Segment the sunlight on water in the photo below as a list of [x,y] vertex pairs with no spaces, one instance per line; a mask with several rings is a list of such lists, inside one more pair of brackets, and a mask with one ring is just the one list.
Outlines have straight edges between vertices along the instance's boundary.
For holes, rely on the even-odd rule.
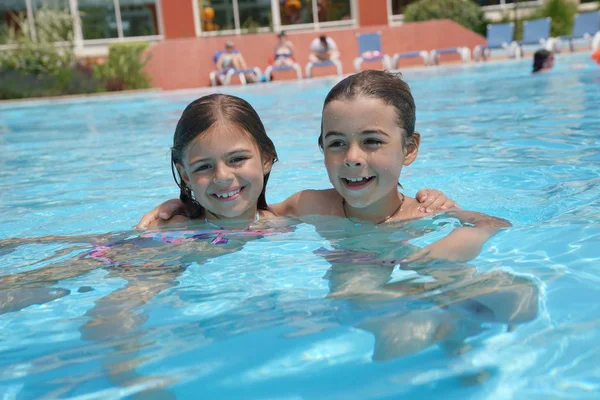
[[[402,183],[408,196],[425,187],[438,188],[464,207],[511,220],[513,227],[494,236],[470,265],[434,264],[399,268],[396,261],[446,234],[458,221],[444,215],[405,225],[372,228],[323,217],[257,236],[230,235],[226,246],[210,246],[216,234],[202,225],[194,233],[173,231],[170,236],[195,239],[170,246],[156,236],[141,237],[132,228],[144,212],[178,193],[169,168],[169,149],[175,125],[184,106],[209,90],[150,93],[101,98],[0,104],[0,187],[0,239],[113,233],[111,237],[0,244],[0,393],[4,399],[63,398],[88,399],[120,398],[151,393],[158,398],[323,399],[409,398],[598,398],[600,375],[597,344],[600,335],[600,269],[600,207],[598,187],[600,182],[600,69],[589,60],[589,54],[559,55],[553,73],[530,77],[529,60],[406,71],[417,103],[417,129],[423,137],[417,161],[403,170]],[[272,204],[301,189],[330,187],[317,144],[322,102],[336,78],[224,89],[251,102],[260,114],[280,156],[271,176],[267,196]],[[360,284],[361,294],[353,293],[354,284]]]

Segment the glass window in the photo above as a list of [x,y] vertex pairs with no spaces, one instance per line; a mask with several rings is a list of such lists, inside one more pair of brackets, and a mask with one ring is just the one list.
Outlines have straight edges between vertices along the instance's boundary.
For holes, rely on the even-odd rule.
[[289,25],[310,23],[314,23],[312,5],[312,0],[280,0],[280,16],[282,25]]
[[0,3],[0,44],[5,44],[9,41],[10,33],[11,31],[15,32],[19,30],[19,25],[18,21],[23,21],[27,15],[25,0],[2,0]]
[[417,1],[418,0],[392,0],[392,14],[395,15],[400,15],[404,14],[404,9],[410,4]]
[[333,21],[348,20],[352,18],[351,13],[350,0],[317,0],[318,16],[318,21],[321,22]]
[[68,0],[32,0],[32,5],[35,23],[37,39],[43,42],[56,42],[73,40],[73,23],[69,7]]
[[233,0],[199,0],[199,6],[201,23],[203,32],[207,32],[225,30],[231,30],[235,29],[233,8]]
[[81,25],[84,39],[93,39],[114,38],[118,37],[118,33],[116,15],[113,0],[79,0],[79,12],[81,21]]
[[120,0],[119,3],[123,30],[123,34],[125,37],[158,35],[158,21],[155,0]]
[[476,3],[481,6],[487,6],[498,5],[502,4],[502,1],[500,0],[476,0]]
[[270,27],[272,23],[271,2],[270,0],[238,0],[239,18],[241,29],[247,29],[251,31],[255,30],[260,27]]

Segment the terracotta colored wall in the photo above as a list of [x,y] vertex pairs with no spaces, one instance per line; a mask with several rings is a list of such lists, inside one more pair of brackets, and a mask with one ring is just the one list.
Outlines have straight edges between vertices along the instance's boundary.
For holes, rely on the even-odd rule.
[[162,0],[162,12],[164,28],[164,35],[167,39],[171,39],[189,37],[195,37],[195,31],[193,13],[192,0]]
[[[213,52],[222,49],[226,40],[233,40],[250,66],[257,66],[264,70],[276,44],[276,36],[272,34],[262,34],[206,38],[190,38],[160,41],[151,47],[152,58],[147,66],[147,71],[151,76],[154,86],[165,89],[193,88],[210,85],[208,74],[214,69]],[[356,32],[366,32],[381,31],[383,49],[391,57],[394,53],[460,46],[466,46],[472,49],[476,45],[482,45],[486,43],[483,37],[449,20],[408,23],[396,27],[382,26],[324,32],[336,41],[340,49],[344,74],[353,73],[353,61],[357,54]],[[289,38],[295,45],[295,57],[303,69],[308,60],[310,42],[321,32],[305,32],[303,33],[289,33]],[[313,70],[313,76],[330,75],[335,73],[334,68],[317,68]],[[274,73],[276,80],[295,79],[294,73],[290,71]],[[401,59],[401,66],[422,65],[421,59]],[[382,68],[380,63],[363,63],[363,68]],[[455,55],[443,55],[441,61],[447,61],[460,59]]]
[[358,10],[358,21],[360,27],[386,25],[388,24],[387,5],[387,0],[357,0]]

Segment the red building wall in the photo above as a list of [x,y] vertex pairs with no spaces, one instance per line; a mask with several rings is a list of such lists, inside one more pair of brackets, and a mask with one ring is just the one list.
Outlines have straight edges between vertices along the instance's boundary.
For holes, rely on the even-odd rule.
[[388,25],[387,0],[357,0],[358,10],[358,22],[360,27],[373,26]]
[[[195,37],[195,32],[192,1],[197,0],[163,0],[162,5],[164,29],[164,34],[167,39],[171,39],[187,37]],[[359,26],[372,26],[387,25],[387,0],[357,0],[358,10],[358,18]]]
[[195,31],[192,1],[190,0],[164,0],[161,2],[162,6],[162,13],[165,38],[170,39],[189,37],[195,37]]
[[[215,51],[223,49],[226,40],[233,40],[244,56],[249,66],[257,66],[264,70],[272,54],[277,40],[274,33],[266,33],[224,37],[188,38],[165,40],[155,44],[150,48],[151,58],[146,69],[152,80],[154,86],[165,89],[176,89],[206,86],[210,84],[208,75],[214,68],[213,55]],[[344,73],[353,73],[353,59],[359,55],[356,40],[356,32],[382,32],[382,48],[390,57],[394,53],[460,46],[466,46],[472,49],[476,45],[485,45],[485,38],[450,20],[436,20],[423,22],[409,23],[392,27],[386,25],[331,31],[289,33],[288,37],[295,44],[295,57],[303,69],[308,60],[310,42],[320,34],[326,34],[335,40],[340,50]],[[275,73],[275,80],[295,79],[294,73],[290,71]],[[313,70],[313,76],[336,73],[334,69],[319,68]],[[422,64],[420,59],[401,60],[401,67]],[[457,55],[447,55],[442,57],[442,62],[454,59],[459,60]],[[381,63],[362,64],[366,68],[381,68]]]

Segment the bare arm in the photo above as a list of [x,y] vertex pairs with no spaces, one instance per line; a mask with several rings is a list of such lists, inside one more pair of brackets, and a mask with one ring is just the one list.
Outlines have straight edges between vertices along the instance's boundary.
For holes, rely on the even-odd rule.
[[218,71],[222,70],[223,64],[223,55],[220,55],[216,63],[216,68]]
[[[296,217],[304,215],[337,215],[328,213],[332,212],[331,205],[324,207],[326,201],[341,201],[341,197],[332,189],[327,190],[306,190],[295,193],[282,202],[268,206],[276,216],[292,216]],[[183,222],[189,220],[185,215],[185,208],[182,202],[178,199],[172,199],[162,203],[149,212],[144,215],[136,227],[139,229],[146,229],[157,228],[174,223]],[[419,211],[423,213],[431,213],[435,211],[441,211],[459,207],[454,201],[445,196],[443,192],[433,189],[422,189],[417,193],[416,198],[420,204]]]
[[511,223],[507,220],[472,211],[452,210],[447,212],[447,215],[456,218],[463,223],[471,225],[457,228],[445,237],[436,242],[421,249],[402,262],[410,262],[415,261],[424,262],[434,259],[438,259],[450,261],[468,261],[477,257],[481,251],[483,244],[501,229],[511,227]]
[[69,236],[53,235],[49,236],[29,238],[13,238],[0,240],[0,246],[10,246],[34,243],[60,242],[67,243],[88,243],[101,244],[115,238],[115,234],[108,233],[106,234],[89,235]]
[[185,208],[180,199],[171,199],[162,203],[149,212],[144,215],[136,227],[139,229],[147,229],[160,227],[170,223],[172,219],[176,220],[173,222],[185,222],[181,220],[188,217],[184,216]]

